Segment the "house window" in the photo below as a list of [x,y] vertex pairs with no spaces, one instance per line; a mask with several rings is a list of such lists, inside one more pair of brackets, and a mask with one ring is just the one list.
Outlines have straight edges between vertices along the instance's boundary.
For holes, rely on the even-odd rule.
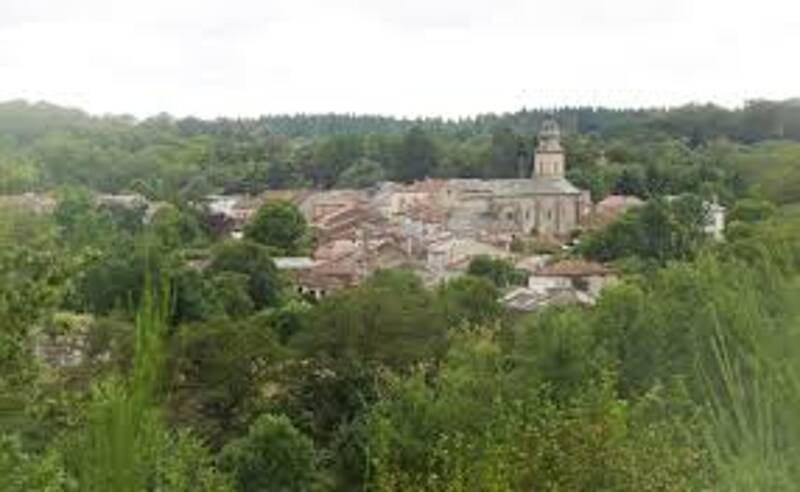
[[514,220],[513,219],[513,213],[509,211],[509,212],[506,213],[506,217],[508,221]]

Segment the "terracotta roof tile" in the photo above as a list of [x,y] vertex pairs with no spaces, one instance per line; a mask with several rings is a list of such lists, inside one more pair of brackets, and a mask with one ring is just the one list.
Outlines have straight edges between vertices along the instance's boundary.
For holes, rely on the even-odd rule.
[[640,206],[644,204],[642,200],[635,196],[621,195],[610,195],[596,204],[596,209],[615,209],[622,208],[626,209],[631,207]]
[[535,272],[535,276],[564,276],[568,277],[591,276],[601,276],[614,274],[612,270],[601,264],[582,260],[571,259],[560,261],[542,268]]

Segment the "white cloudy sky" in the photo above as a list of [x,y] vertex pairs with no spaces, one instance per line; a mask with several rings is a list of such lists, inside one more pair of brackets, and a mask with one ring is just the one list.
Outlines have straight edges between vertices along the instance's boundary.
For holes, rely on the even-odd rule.
[[800,0],[791,0],[277,0],[0,0],[0,100],[23,98],[77,106],[96,113],[121,112],[144,116],[163,111],[207,117],[286,112],[347,112],[453,116],[530,107],[583,104],[619,106],[666,105],[705,100],[733,106],[754,97],[780,98],[800,96]]

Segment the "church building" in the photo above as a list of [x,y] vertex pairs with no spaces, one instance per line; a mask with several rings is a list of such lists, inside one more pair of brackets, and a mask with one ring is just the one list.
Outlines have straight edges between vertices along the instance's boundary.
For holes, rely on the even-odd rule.
[[541,234],[564,237],[580,227],[582,218],[587,214],[591,206],[590,197],[588,191],[578,189],[565,178],[566,160],[558,124],[554,119],[548,118],[543,123],[537,137],[533,169],[530,176],[516,179],[496,179],[492,180],[462,179],[449,180],[444,199],[449,212],[448,229],[462,233],[483,231],[518,235]]

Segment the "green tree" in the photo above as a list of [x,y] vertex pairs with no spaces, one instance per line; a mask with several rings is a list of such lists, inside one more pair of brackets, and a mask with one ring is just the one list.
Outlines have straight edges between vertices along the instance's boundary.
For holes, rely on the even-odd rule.
[[221,305],[224,312],[230,317],[236,319],[248,316],[255,310],[255,304],[249,293],[249,276],[245,274],[228,271],[223,271],[214,274],[210,280],[213,286],[214,294]]
[[133,238],[123,236],[114,240],[114,246],[102,251],[94,251],[91,247],[82,258],[81,273],[72,279],[73,283],[68,305],[73,309],[89,311],[96,314],[107,314],[116,309],[121,309],[124,313],[132,314],[141,299],[142,289],[146,277],[150,271],[167,276],[174,270],[174,258],[159,250],[149,236]]
[[487,279],[499,288],[501,288],[520,283],[524,280],[514,267],[510,262],[501,258],[492,258],[486,255],[478,255],[471,260],[468,266],[467,273],[473,276]]
[[[491,135],[491,159],[489,163],[489,169],[484,173],[486,178],[512,178],[523,177],[519,175],[520,143],[517,137],[510,128],[506,127],[492,129]],[[527,169],[523,169],[522,172],[527,172]]]
[[727,218],[729,222],[740,221],[747,223],[753,223],[769,219],[775,215],[776,209],[774,205],[767,201],[750,198],[746,198],[736,202]]
[[498,301],[499,292],[494,284],[489,279],[466,275],[452,280],[441,286],[437,293],[439,303],[443,311],[449,327],[458,327],[464,325],[475,327],[488,326],[500,318],[503,312],[502,307]]
[[308,163],[310,168],[308,171],[311,179],[318,187],[328,188],[335,184],[338,176],[352,163],[357,161],[361,156],[362,149],[361,142],[362,138],[358,135],[337,135],[320,138],[314,148],[313,155]]
[[78,248],[101,243],[112,232],[109,224],[96,211],[91,195],[87,190],[79,188],[67,188],[61,191],[58,204],[53,214],[54,220],[60,229],[60,233],[65,242]]
[[300,333],[296,342],[313,354],[336,361],[350,361],[367,365],[378,364],[393,368],[403,368],[413,363],[435,359],[443,354],[446,348],[445,323],[431,293],[425,289],[418,277],[411,272],[399,270],[380,270],[358,287],[326,297],[312,312],[308,330]]
[[174,274],[172,279],[174,298],[171,320],[173,324],[179,324],[183,322],[191,322],[207,320],[220,315],[225,312],[222,301],[220,297],[231,293],[219,291],[216,285],[207,279],[202,272],[189,268],[183,268]]
[[33,338],[36,334],[37,328],[59,305],[65,294],[72,269],[71,261],[59,254],[51,224],[16,212],[2,211],[0,215],[0,394],[11,396],[17,394],[15,390],[24,388],[33,381],[37,366],[33,350]]
[[61,444],[67,470],[79,490],[88,492],[113,490],[137,492],[151,488],[187,492],[191,491],[226,492],[232,490],[226,478],[215,470],[205,449],[190,436],[169,430],[162,420],[159,407],[160,388],[164,381],[166,354],[164,348],[169,302],[168,290],[146,286],[137,318],[132,368],[129,378],[109,377],[95,385],[83,425],[71,433]]
[[[518,379],[509,374],[502,349],[488,333],[477,331],[456,336],[448,358],[435,376],[421,370],[392,380],[382,399],[371,408],[367,418],[370,466],[369,486],[377,490],[548,490],[609,490],[632,491],[650,488],[673,491],[702,489],[710,486],[710,474],[698,433],[701,428],[696,420],[673,413],[657,392],[638,399],[620,400],[615,392],[613,378],[606,377],[594,381],[577,374],[572,394],[553,400],[547,383],[532,384],[531,378]],[[681,400],[671,395],[670,403]]]
[[307,328],[308,320],[311,311],[311,307],[307,302],[291,299],[285,304],[266,313],[266,321],[275,331],[281,343],[286,343],[296,334]]
[[42,456],[31,455],[23,450],[18,438],[0,434],[0,488],[6,492],[27,492],[31,491],[52,492],[61,492],[66,490],[67,476],[57,453],[49,451]]
[[232,437],[245,430],[248,423],[261,406],[260,397],[263,386],[268,384],[270,372],[275,364],[283,358],[273,331],[258,318],[232,321],[222,319],[184,325],[179,328],[173,349],[172,359],[174,364],[173,385],[169,403],[175,420],[193,429],[207,441],[219,448]]
[[400,155],[397,169],[394,170],[394,178],[398,180],[408,182],[429,176],[436,167],[439,159],[438,151],[433,140],[429,137],[424,129],[420,127],[414,127],[405,134],[400,149]]
[[175,250],[187,247],[204,240],[203,230],[197,217],[189,210],[183,209],[170,205],[166,205],[159,209],[150,220],[150,229],[162,247],[167,250]]
[[261,207],[252,222],[245,227],[245,237],[250,240],[261,244],[267,247],[271,253],[277,256],[298,256],[304,252],[304,242],[307,238],[308,228],[306,221],[300,210],[290,202],[276,201],[265,204]]
[[337,180],[337,186],[341,188],[367,188],[385,180],[385,172],[382,165],[378,162],[364,158],[362,158],[344,170],[339,176]]
[[231,473],[235,479],[239,490],[243,492],[265,492],[308,491],[312,489],[316,479],[315,464],[315,451],[312,441],[297,430],[285,416],[265,414],[256,420],[245,437],[229,442],[222,451],[219,459],[221,468]]
[[16,194],[31,191],[39,186],[42,181],[42,174],[41,170],[36,162],[32,160],[12,155],[4,155],[0,150],[0,194]]
[[707,239],[704,230],[708,217],[706,208],[702,200],[694,195],[686,195],[670,201],[660,198],[650,200],[645,206],[629,211],[619,220],[611,224],[605,229],[585,236],[579,249],[584,255],[599,261],[610,261],[630,257],[635,257],[664,266],[669,260],[687,260],[693,258],[702,248]]
[[283,285],[278,270],[269,254],[269,250],[260,244],[247,240],[228,241],[217,246],[210,267],[210,272],[214,275],[220,272],[231,272],[246,275],[248,280],[248,292],[255,308],[260,309],[271,306],[275,306],[280,302]]
[[565,401],[579,394],[584,388],[587,381],[599,379],[598,367],[603,367],[595,362],[592,344],[592,325],[588,323],[585,315],[580,308],[547,310],[537,315],[531,320],[524,320],[517,329],[517,337],[513,353],[516,368],[515,375],[524,386],[535,387],[542,385],[550,385],[552,389],[552,397],[558,401]]

